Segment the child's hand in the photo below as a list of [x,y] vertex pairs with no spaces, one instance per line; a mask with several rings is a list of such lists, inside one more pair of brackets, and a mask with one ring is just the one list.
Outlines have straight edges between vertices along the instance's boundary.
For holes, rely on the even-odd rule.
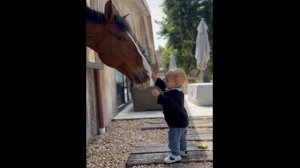
[[153,89],[152,92],[152,96],[156,96],[160,95],[160,93],[157,89]]
[[155,82],[157,80],[157,76],[155,72],[152,72],[152,76],[151,76],[153,81]]

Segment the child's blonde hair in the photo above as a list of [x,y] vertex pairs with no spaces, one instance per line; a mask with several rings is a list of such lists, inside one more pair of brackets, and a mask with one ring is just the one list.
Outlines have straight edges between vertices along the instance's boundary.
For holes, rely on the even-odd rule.
[[175,68],[177,69],[172,69],[168,71],[167,70],[166,77],[166,78],[170,79],[170,78],[175,80],[175,83],[177,87],[183,86],[186,81],[187,81],[187,77],[185,71],[183,69]]

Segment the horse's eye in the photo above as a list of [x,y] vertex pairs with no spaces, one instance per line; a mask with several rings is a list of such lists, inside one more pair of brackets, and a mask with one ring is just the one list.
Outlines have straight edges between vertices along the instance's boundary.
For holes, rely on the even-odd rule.
[[124,36],[120,36],[119,35],[118,40],[123,41],[127,40],[126,39]]

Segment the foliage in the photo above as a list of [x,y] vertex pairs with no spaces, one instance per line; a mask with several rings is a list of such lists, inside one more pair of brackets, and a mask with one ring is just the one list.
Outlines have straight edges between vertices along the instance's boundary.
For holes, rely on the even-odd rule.
[[[197,27],[202,17],[204,18],[209,28],[208,32],[211,49],[213,49],[213,45],[212,38],[213,40],[212,9],[212,0],[165,0],[165,3],[163,5],[163,12],[167,15],[161,22],[157,22],[161,25],[161,31],[159,32],[159,36],[167,38],[167,42],[166,46],[163,51],[163,62],[166,68],[168,67],[170,56],[173,53],[176,59],[176,62],[179,67],[184,69],[188,74],[191,70],[196,68],[195,49],[197,33]],[[210,60],[208,72],[212,73],[212,60]]]

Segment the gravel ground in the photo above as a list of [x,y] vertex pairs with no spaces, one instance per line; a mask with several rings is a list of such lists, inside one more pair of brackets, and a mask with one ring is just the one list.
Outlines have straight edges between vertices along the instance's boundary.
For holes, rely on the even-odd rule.
[[[92,138],[91,139],[87,146],[87,168],[121,168],[125,167],[126,161],[129,156],[135,145],[142,144],[150,144],[157,143],[164,144],[168,143],[167,138],[167,129],[145,130],[141,130],[144,121],[157,121],[154,119],[142,119],[138,120],[124,120],[112,121],[106,129],[106,133],[104,134],[98,135]],[[176,163],[169,165],[164,164],[146,165],[135,166],[135,168],[187,168],[211,168],[213,167],[211,162],[207,162],[201,163],[192,162],[190,163]]]

